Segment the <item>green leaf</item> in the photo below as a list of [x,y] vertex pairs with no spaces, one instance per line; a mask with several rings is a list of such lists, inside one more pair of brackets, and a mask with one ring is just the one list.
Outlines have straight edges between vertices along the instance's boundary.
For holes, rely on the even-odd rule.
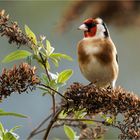
[[76,135],[76,134],[72,128],[66,125],[64,125],[64,131],[67,136],[69,139],[70,140],[74,140]]
[[37,40],[35,35],[31,29],[26,25],[25,26],[25,31],[27,35],[30,39],[32,39],[33,42],[36,46],[37,44]]
[[52,87],[54,89],[58,88],[56,86],[56,80],[51,80],[50,83],[50,87]]
[[0,112],[3,112],[5,110],[1,109],[0,108]]
[[71,69],[68,69],[63,71],[59,74],[58,79],[58,83],[64,83],[72,76],[73,72]]
[[15,126],[14,128],[10,129],[10,132],[13,132],[18,129],[22,127],[23,126]]
[[8,132],[4,134],[3,139],[4,140],[16,140],[20,137],[16,134],[11,132]]
[[43,96],[48,93],[49,94],[50,94],[50,90],[44,87],[40,86],[38,88],[44,91],[42,94]]
[[48,70],[50,70],[51,67],[48,61],[46,61],[46,65]]
[[109,124],[112,124],[116,119],[116,117],[115,116],[111,116],[109,117],[104,114],[102,114],[101,117],[106,120],[104,121]]
[[32,59],[33,59],[33,55],[29,56],[27,56],[26,61],[27,63],[31,65]]
[[57,53],[53,53],[49,56],[52,58],[54,58],[60,60],[61,58],[71,61],[73,60],[71,57],[65,54]]
[[45,96],[47,94],[51,94],[49,92],[45,92],[41,94],[43,95],[41,96]]
[[48,56],[52,54],[54,50],[53,46],[52,48],[50,43],[47,39],[46,41],[46,45],[47,53]]
[[4,131],[5,131],[3,126],[1,122],[0,123],[0,132],[4,133]]
[[101,118],[106,119],[107,118],[106,114],[101,114]]
[[52,63],[57,67],[59,66],[59,60],[54,58],[51,58]]
[[11,116],[23,118],[27,118],[27,116],[25,116],[25,115],[12,112],[0,112],[0,116]]
[[106,120],[107,123],[109,124],[113,124],[114,120],[114,118],[108,117]]
[[47,85],[49,85],[49,81],[50,82],[46,74],[44,73],[42,73],[41,78],[44,84],[45,83]]
[[59,113],[59,118],[66,118],[68,114],[63,111],[61,111],[60,115]]
[[87,113],[86,113],[84,109],[83,110],[77,111],[74,112],[74,116],[76,119],[80,119],[84,118]]
[[15,51],[6,56],[2,61],[4,63],[8,63],[12,61],[19,60],[20,59],[27,58],[27,57],[32,55],[33,54],[28,51],[24,50],[18,50],[16,51]]

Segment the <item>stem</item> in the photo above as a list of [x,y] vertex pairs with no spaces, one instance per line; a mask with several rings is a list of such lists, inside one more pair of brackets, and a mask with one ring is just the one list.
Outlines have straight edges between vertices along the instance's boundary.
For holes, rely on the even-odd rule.
[[92,119],[73,119],[67,118],[69,119],[65,118],[58,118],[59,121],[94,121],[92,122],[102,123],[103,125],[103,121],[96,120]]
[[40,129],[45,122],[49,120],[52,116],[52,114],[51,114],[41,122],[30,134],[27,139],[28,140],[29,140],[34,136],[35,136],[37,132],[36,131]]
[[46,66],[46,59],[45,61],[41,53],[39,52],[40,57],[42,61],[42,63],[45,69],[45,71],[49,80],[50,81],[51,81],[50,74],[49,76],[48,70]]
[[[48,70],[46,66],[46,63],[47,59],[44,59],[41,53],[39,52],[40,57],[42,61],[42,63],[45,69],[47,77],[48,77],[49,81],[51,81],[50,74],[49,76]],[[53,93],[52,94],[53,109],[53,115],[54,115],[56,110],[55,107],[56,107],[55,102],[55,97]],[[53,92],[54,92],[54,91],[53,90]]]
[[62,121],[91,121],[103,124],[104,125],[111,126],[119,129],[119,131],[120,129],[122,133],[125,133],[125,131],[118,126],[114,124],[108,124],[108,125],[104,123],[106,122],[98,120],[90,119],[73,119],[61,118],[57,118],[57,120]]
[[50,122],[48,126],[45,134],[43,140],[47,140],[51,129],[54,123],[57,121],[58,117],[62,110],[62,108],[58,109],[53,117]]
[[[66,123],[68,122],[64,122],[60,124],[56,124],[52,126],[52,128],[56,128],[64,126],[64,124],[70,126],[74,127],[78,127],[79,128],[80,127],[80,123],[76,124]],[[44,129],[42,129],[34,133],[34,135],[36,135],[43,132],[47,130],[45,127]],[[84,123],[83,125],[85,125]],[[81,125],[82,125],[82,124],[81,123]]]
[[63,98],[68,101],[68,99],[59,92],[48,86],[41,83],[40,84],[40,85],[45,87],[51,90],[59,95]]
[[55,114],[56,110],[55,106],[56,108],[55,103],[55,95],[53,93],[52,95],[53,107],[53,117]]

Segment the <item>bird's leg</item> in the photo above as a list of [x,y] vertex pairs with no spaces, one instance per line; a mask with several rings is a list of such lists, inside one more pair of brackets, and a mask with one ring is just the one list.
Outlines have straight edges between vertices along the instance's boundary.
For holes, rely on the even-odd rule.
[[110,85],[109,83],[109,86],[107,86],[108,91],[109,90],[113,90],[115,87],[115,83],[113,81]]
[[107,88],[107,89],[112,90],[116,87],[115,86],[116,81],[114,79],[109,85]]

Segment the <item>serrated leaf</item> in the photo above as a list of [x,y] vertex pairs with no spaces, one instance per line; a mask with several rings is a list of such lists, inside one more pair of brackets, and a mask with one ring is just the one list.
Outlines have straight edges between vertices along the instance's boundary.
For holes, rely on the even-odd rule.
[[32,55],[33,54],[28,51],[24,50],[18,50],[16,51],[15,51],[7,55],[2,61],[4,63],[8,63],[13,61],[18,60],[25,58],[27,58],[27,57]]
[[61,58],[71,61],[73,60],[71,57],[65,54],[59,53],[53,53],[49,56],[52,58],[54,58],[60,60]]
[[25,115],[12,112],[0,112],[0,116],[11,116],[23,118],[27,118],[27,116],[25,116]]
[[73,72],[71,69],[68,69],[63,71],[59,74],[58,79],[58,83],[64,83],[72,76]]
[[37,45],[37,41],[36,36],[30,28],[26,25],[25,26],[25,31],[27,35],[31,40],[32,38],[33,43],[36,45]]
[[64,125],[64,131],[66,135],[69,139],[70,140],[74,140],[76,135],[76,134],[72,128],[66,125]]

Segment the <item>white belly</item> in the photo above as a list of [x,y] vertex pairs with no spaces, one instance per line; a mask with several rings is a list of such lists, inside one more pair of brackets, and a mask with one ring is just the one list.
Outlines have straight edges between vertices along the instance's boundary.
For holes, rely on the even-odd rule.
[[81,71],[85,77],[85,78],[91,82],[92,82],[96,85],[100,87],[105,86],[109,86],[107,85],[111,84],[114,79],[113,73],[114,73],[113,69],[113,65],[109,64],[110,65],[102,65],[98,60],[97,62],[96,58],[93,58],[89,63],[85,65],[85,64],[80,66]]

